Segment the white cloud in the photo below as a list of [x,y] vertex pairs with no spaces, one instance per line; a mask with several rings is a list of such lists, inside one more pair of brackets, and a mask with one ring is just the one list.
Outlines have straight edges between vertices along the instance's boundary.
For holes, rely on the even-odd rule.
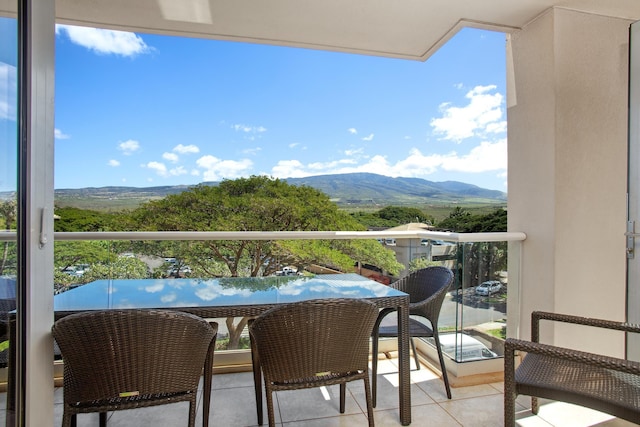
[[354,135],[357,134],[357,129],[353,128],[350,128],[346,130],[349,132],[349,133]]
[[180,154],[192,154],[199,153],[200,149],[195,145],[191,144],[187,145],[180,144],[175,147],[174,147],[172,151],[173,151]]
[[452,171],[474,173],[478,173],[492,171],[506,171],[508,162],[507,155],[507,140],[503,139],[496,142],[483,142],[479,145],[475,147],[466,155],[459,157],[450,156],[443,161],[442,166],[443,170]]
[[118,160],[112,159],[107,162],[107,163],[109,166],[116,167],[120,166],[120,162]]
[[197,160],[196,163],[199,168],[204,169],[203,174],[203,179],[206,181],[218,181],[222,179],[233,179],[241,177],[247,173],[253,167],[253,162],[248,159],[243,159],[238,161],[232,160],[222,160],[210,155],[206,155]]
[[169,174],[166,167],[163,163],[152,161],[150,162],[149,162],[145,165],[144,166],[155,171],[158,175],[163,177],[167,177],[170,175]]
[[179,176],[188,174],[188,172],[183,166],[179,166],[168,171],[171,176]]
[[448,103],[444,103],[439,106],[444,117],[431,119],[431,124],[436,135],[442,135],[444,140],[450,140],[458,143],[465,139],[475,136],[482,136],[490,133],[503,132],[506,128],[506,121],[504,123],[502,106],[503,102],[503,95],[496,92],[496,85],[477,86],[464,96],[470,101],[466,107],[455,107]]
[[307,164],[307,168],[313,171],[317,171],[336,170],[340,169],[344,165],[351,165],[356,164],[356,161],[352,159],[343,159],[329,162],[315,162]]
[[150,53],[153,49],[146,44],[142,38],[134,33],[86,27],[81,27],[65,25],[56,25],[56,34],[61,34],[65,33],[72,42],[99,54],[111,54],[129,57],[133,57],[139,54]]
[[272,176],[279,178],[296,178],[305,177],[313,174],[306,171],[304,165],[300,161],[296,160],[280,160],[272,169]]
[[263,133],[267,131],[266,127],[260,126],[252,126],[241,124],[234,124],[236,125],[232,125],[232,128],[237,131],[247,133]]
[[365,153],[364,152],[364,148],[359,148],[357,149],[352,149],[346,150],[344,151],[345,155],[349,156],[353,156],[361,154]]
[[372,132],[369,136],[365,137],[362,138],[363,141],[372,141],[374,137],[374,135]]
[[178,162],[179,158],[178,154],[166,152],[162,154],[163,159],[164,159],[173,163],[174,163]]
[[118,149],[123,152],[124,155],[130,155],[140,149],[140,145],[138,141],[132,140],[128,140],[124,142],[123,142],[118,145]]
[[242,150],[243,155],[244,154],[251,155],[258,155],[262,149],[261,147],[256,147],[254,148],[249,148]]
[[354,173],[355,172],[368,172],[380,174],[384,174],[384,170],[388,169],[388,165],[382,156],[375,156],[366,164],[360,165],[356,165],[356,161],[352,159],[345,159],[329,162],[316,162],[305,165],[297,160],[281,160],[272,168],[271,175],[278,178],[296,178],[322,174]]
[[328,162],[317,162],[304,164],[297,160],[282,160],[272,168],[271,175],[280,178],[290,178],[303,177],[321,174],[334,174],[364,172],[374,173],[394,177],[413,177],[424,178],[439,171],[470,173],[480,173],[496,171],[498,175],[506,178],[507,162],[507,139],[502,139],[495,142],[483,142],[464,155],[459,155],[455,152],[444,154],[423,155],[417,148],[413,148],[405,158],[391,164],[386,157],[381,155],[376,155],[368,159],[366,163],[358,163],[353,159],[349,158]]
[[169,170],[164,163],[153,161],[146,163],[140,166],[145,167],[153,170],[160,176],[166,178],[170,177],[177,176],[185,175],[189,173],[183,166],[178,166]]
[[54,128],[54,138],[58,140],[68,139],[71,137],[68,135],[63,133],[60,129],[56,128],[55,130]]
[[6,120],[15,121],[17,117],[17,71],[16,67],[2,62],[0,62],[0,120]]

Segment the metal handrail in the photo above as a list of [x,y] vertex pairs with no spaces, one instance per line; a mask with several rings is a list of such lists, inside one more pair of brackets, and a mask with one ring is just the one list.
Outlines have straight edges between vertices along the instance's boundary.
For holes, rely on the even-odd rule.
[[[468,242],[521,241],[526,240],[526,234],[522,232],[461,233],[424,231],[142,231],[110,232],[54,232],[54,240],[66,241],[75,240],[298,240],[347,239],[387,238],[408,239],[427,239],[440,240],[457,243]],[[11,241],[16,240],[16,231],[5,231],[0,233],[0,241]]]

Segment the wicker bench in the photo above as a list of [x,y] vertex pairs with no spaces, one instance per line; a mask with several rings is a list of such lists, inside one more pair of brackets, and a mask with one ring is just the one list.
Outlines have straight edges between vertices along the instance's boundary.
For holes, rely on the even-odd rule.
[[[640,363],[632,361],[595,354],[539,343],[539,324],[541,319],[622,331],[640,333],[640,325],[633,325],[626,323],[544,312],[532,312],[531,341],[527,341],[510,338],[505,341],[504,402],[504,426],[515,426],[515,398],[520,394],[532,396],[532,412],[537,415],[539,407],[537,398],[543,398],[575,404],[597,410],[636,423],[640,423]],[[527,353],[516,370],[514,357],[516,351]]]

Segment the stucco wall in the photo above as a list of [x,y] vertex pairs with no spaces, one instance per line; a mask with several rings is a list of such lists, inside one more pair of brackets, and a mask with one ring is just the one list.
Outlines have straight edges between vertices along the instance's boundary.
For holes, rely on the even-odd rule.
[[[509,231],[524,231],[527,235],[522,254],[520,306],[520,337],[529,338],[531,310],[544,310],[613,319],[625,319],[625,256],[627,117],[628,20],[553,8],[511,36],[514,74],[510,76],[510,87],[515,88],[514,104],[508,108],[509,168]],[[595,340],[588,333],[564,328],[545,328],[543,337],[550,342],[593,351],[607,349],[609,354],[623,355],[623,342],[619,336],[608,336],[605,341]]]

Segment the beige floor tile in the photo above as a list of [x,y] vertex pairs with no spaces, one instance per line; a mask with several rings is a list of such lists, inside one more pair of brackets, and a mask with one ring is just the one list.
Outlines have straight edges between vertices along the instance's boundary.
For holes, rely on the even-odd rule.
[[[331,417],[340,415],[339,408],[339,386],[335,386],[289,391],[281,391],[276,393],[279,408],[283,423],[305,420],[310,420]],[[361,414],[363,413],[351,393],[347,393],[345,401],[345,414]]]
[[[219,389],[213,387],[211,403],[211,411],[209,419],[209,425],[213,427],[218,426],[235,426],[240,427],[253,426],[257,426],[257,415],[255,399],[255,393],[252,383],[250,387],[230,387]],[[267,412],[267,405],[263,394],[263,418],[266,426],[268,421]],[[276,404],[275,406],[275,417],[276,423],[280,422],[280,415]],[[196,420],[196,425],[201,425],[201,408],[199,408]],[[224,378],[230,385],[233,381],[233,377]]]
[[[503,383],[496,383],[467,387],[452,388],[453,399],[447,400],[443,381],[427,368],[411,371],[412,391],[412,426],[447,427],[491,427],[503,425]],[[339,386],[328,387],[325,395],[320,388],[275,393],[274,399],[276,422],[279,427],[354,427],[367,426],[363,381],[354,381],[347,385],[346,414],[339,414]],[[252,372],[232,374],[218,374],[213,377],[210,426],[249,427],[257,426],[257,420]],[[635,425],[595,411],[568,404],[543,400],[539,416],[530,413],[530,397],[518,396],[516,403],[516,427],[628,427]],[[109,427],[142,427],[179,426],[186,425],[188,413],[187,402],[148,408],[109,413]],[[378,387],[378,406],[374,412],[376,427],[399,426],[397,365],[394,360],[380,360]],[[54,426],[60,426],[62,415],[62,388],[54,390]],[[78,417],[78,427],[96,426],[98,419],[98,414],[85,414]],[[199,392],[196,425],[202,425],[202,391]],[[266,404],[263,397],[264,420],[267,421]],[[4,425],[4,414],[0,410],[0,427]]]
[[549,402],[541,405],[539,410],[538,417],[546,421],[553,426],[572,427],[588,427],[592,426],[605,427],[617,427],[636,426],[636,424],[621,420],[606,414],[586,408],[562,402]]
[[[460,427],[460,424],[438,404],[428,404],[424,405],[412,406],[411,416],[412,414],[412,426],[447,427]],[[399,414],[397,410],[390,410],[375,413],[376,427],[383,427],[400,426]]]
[[494,427],[503,425],[503,398],[502,394],[493,394],[495,395],[454,399],[446,402],[440,402],[440,406],[459,422],[461,426],[486,427]]
[[354,414],[352,415],[345,415],[308,420],[284,423],[283,427],[368,427],[368,420],[364,414]]

